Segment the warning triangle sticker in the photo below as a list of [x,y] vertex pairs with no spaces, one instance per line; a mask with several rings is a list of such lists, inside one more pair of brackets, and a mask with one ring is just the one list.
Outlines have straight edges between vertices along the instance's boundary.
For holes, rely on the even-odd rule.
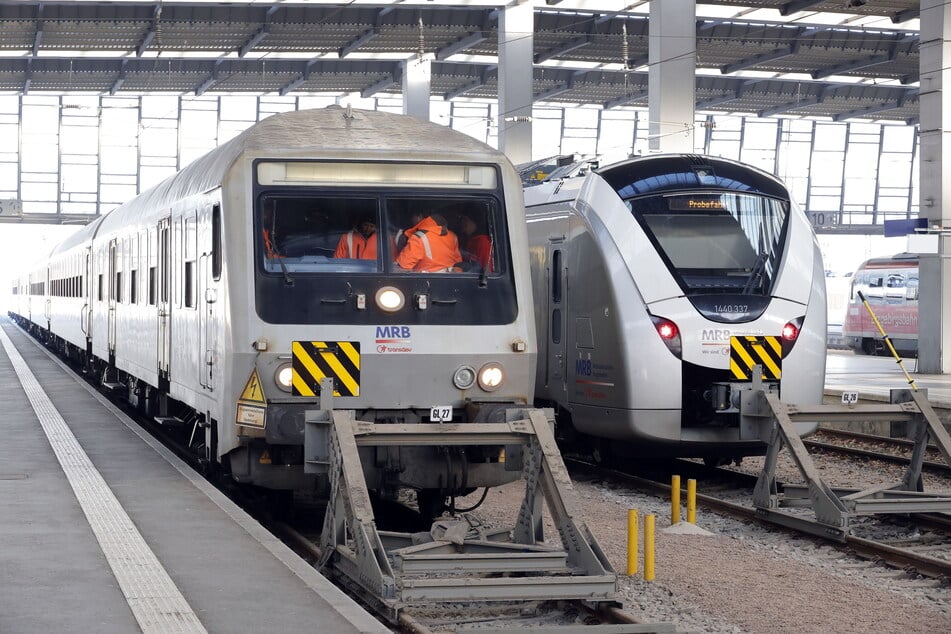
[[244,389],[239,398],[239,400],[252,403],[266,404],[266,402],[257,371],[254,369]]

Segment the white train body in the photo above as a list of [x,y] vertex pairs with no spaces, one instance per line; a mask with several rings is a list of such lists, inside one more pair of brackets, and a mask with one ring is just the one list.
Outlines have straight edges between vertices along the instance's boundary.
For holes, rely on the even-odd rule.
[[[103,383],[127,392],[131,402],[166,424],[182,424],[194,448],[241,480],[283,490],[315,485],[327,448],[304,450],[305,433],[304,411],[318,408],[320,378],[334,378],[334,408],[355,410],[358,419],[379,422],[429,422],[434,407],[443,421],[501,420],[503,407],[530,404],[537,356],[521,187],[517,174],[502,154],[458,132],[401,115],[334,108],[279,114],[262,121],[163,182],[84,228],[58,247],[14,287],[18,320],[100,375]],[[437,449],[414,447],[363,456],[370,486],[402,486],[445,491],[500,483],[515,478],[497,455],[455,455],[451,461]],[[475,216],[491,235],[491,264],[432,273],[401,270],[392,263],[412,211],[443,214],[451,223],[465,215]],[[366,214],[377,224],[378,253],[371,259],[334,258],[334,245]],[[283,251],[271,258],[263,235],[267,229]],[[403,304],[383,309],[380,295],[387,290]],[[483,369],[502,383],[482,385]]]
[[[562,420],[589,437],[624,442],[627,451],[729,459],[762,452],[765,445],[741,436],[738,421],[738,391],[750,383],[752,361],[767,364],[765,385],[790,403],[821,403],[825,373],[826,305],[823,265],[812,227],[780,181],[762,171],[732,161],[692,155],[654,155],[593,170],[584,177],[567,178],[527,188],[525,193],[540,345],[535,400],[558,406]],[[746,359],[734,374],[730,367],[742,342],[776,347],[766,358]],[[801,422],[799,432],[808,433],[816,426]]]

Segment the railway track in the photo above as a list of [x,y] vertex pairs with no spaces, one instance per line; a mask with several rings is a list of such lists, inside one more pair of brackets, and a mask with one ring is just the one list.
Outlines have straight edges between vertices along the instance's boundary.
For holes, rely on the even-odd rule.
[[[892,438],[830,428],[822,428],[813,436],[803,440],[804,444],[811,449],[862,457],[898,464],[907,464],[915,442],[902,438]],[[927,457],[921,466],[931,472],[945,476],[951,476],[951,467],[943,461],[936,447],[929,445]]]
[[[951,579],[951,518],[945,515],[906,515],[902,516],[878,516],[863,518],[853,527],[853,534],[848,535],[843,542],[833,539],[825,540],[849,554],[853,554],[866,560],[884,562],[903,571],[942,580]],[[698,478],[699,485],[704,491],[717,490],[717,494],[697,493],[697,507],[745,521],[761,523],[773,527],[780,526],[783,531],[818,539],[815,532],[799,531],[791,527],[775,524],[753,506],[751,492],[757,478],[754,474],[721,468],[709,468],[697,463],[684,461],[672,469],[678,473]],[[669,497],[671,489],[669,482],[659,480],[656,473],[648,477],[621,470],[598,465],[575,458],[566,459],[573,477],[592,477],[609,478],[619,484],[631,486],[662,497]]]

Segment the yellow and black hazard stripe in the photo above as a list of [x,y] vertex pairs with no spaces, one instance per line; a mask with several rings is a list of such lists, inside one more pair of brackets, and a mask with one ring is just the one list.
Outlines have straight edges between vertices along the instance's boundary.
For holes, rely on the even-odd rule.
[[782,355],[781,339],[777,336],[731,336],[730,369],[733,378],[746,381],[752,380],[752,371],[754,366],[758,364],[762,366],[762,379],[781,379]]
[[292,373],[293,396],[318,396],[320,381],[327,376],[334,379],[334,396],[359,396],[360,386],[360,342],[332,341],[302,341],[292,343]]

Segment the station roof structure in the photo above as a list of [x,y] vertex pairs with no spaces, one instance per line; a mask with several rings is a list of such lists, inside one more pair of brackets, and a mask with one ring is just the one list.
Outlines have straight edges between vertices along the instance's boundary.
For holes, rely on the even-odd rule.
[[[422,1],[406,0],[192,2],[172,0],[145,2],[126,1],[14,2],[0,0],[0,91],[28,94],[44,91],[103,94],[156,93],[198,94],[231,93],[358,93],[363,97],[401,93],[402,62],[416,54],[433,55],[431,94],[446,99],[497,99],[498,33],[501,2],[489,0]],[[760,116],[790,115],[918,123],[918,0],[708,0],[697,6],[697,110],[711,112],[748,113]],[[535,0],[533,89],[536,101],[563,105],[647,106],[649,2],[627,0]]]

